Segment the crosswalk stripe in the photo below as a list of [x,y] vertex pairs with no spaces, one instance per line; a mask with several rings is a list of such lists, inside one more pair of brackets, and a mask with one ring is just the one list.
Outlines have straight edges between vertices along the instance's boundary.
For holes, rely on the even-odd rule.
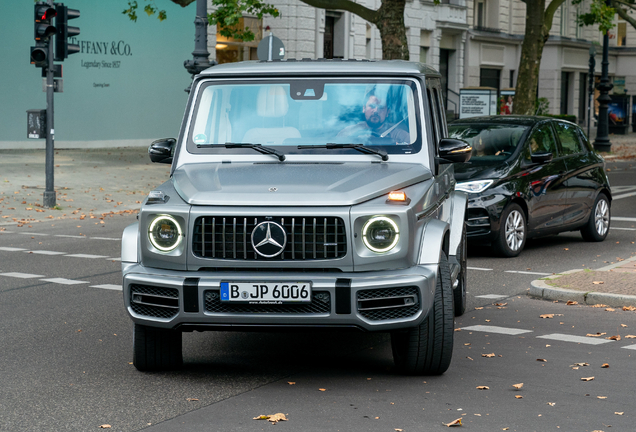
[[516,335],[534,332],[531,330],[520,329],[514,328],[509,328],[496,326],[478,325],[473,326],[465,327],[460,328],[464,331],[477,331],[491,333],[511,335]]
[[0,247],[0,250],[5,251],[13,252],[16,251],[23,251],[27,250],[23,248],[7,247]]
[[555,340],[559,341],[579,343],[593,345],[597,345],[614,342],[609,340],[590,337],[578,336],[573,335],[561,334],[555,333],[557,334],[552,334],[537,336],[537,338]]
[[122,291],[123,289],[121,285],[107,284],[104,284],[100,285],[91,285],[90,287],[94,288],[98,288],[112,290]]
[[621,348],[627,349],[636,350],[636,345],[630,345],[626,346],[624,346]]
[[490,294],[486,294],[488,295],[481,295],[475,296],[475,298],[479,298],[494,299],[499,299],[509,297],[505,295]]
[[25,253],[29,253],[45,255],[62,255],[67,253],[65,252],[52,251],[42,250],[34,250],[30,251],[24,251]]
[[550,276],[553,274],[551,273],[532,272],[528,271],[515,271],[509,270],[504,272],[509,273],[526,274],[535,275]]
[[30,274],[26,273],[14,272],[8,272],[6,273],[0,273],[0,276],[12,277],[17,278],[27,279],[32,278],[40,278],[44,277],[44,275]]
[[69,257],[82,258],[93,259],[104,258],[108,258],[108,256],[97,255],[85,254],[69,254],[64,256]]
[[466,268],[470,270],[487,271],[491,271],[494,269],[486,268],[472,267],[468,267]]

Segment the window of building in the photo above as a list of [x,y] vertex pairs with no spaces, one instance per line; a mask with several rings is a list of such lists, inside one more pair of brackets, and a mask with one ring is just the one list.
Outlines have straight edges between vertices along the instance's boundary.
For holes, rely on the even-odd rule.
[[626,46],[627,24],[626,22],[618,22],[617,25],[617,45],[620,46]]
[[571,73],[567,72],[561,72],[561,95],[560,110],[560,114],[569,114],[569,104],[570,90],[569,92],[570,84],[570,77]]
[[497,69],[485,68],[480,68],[480,86],[485,87],[489,87],[496,88],[498,93],[501,87],[500,82],[500,78],[501,70]]
[[509,88],[513,88],[515,87],[514,80],[514,75],[515,71],[513,70],[509,70]]
[[344,58],[345,31],[344,24],[344,16],[341,12],[331,11],[326,11],[324,40],[323,57],[327,59],[340,58]]
[[474,19],[474,23],[475,27],[480,28],[486,27],[486,4],[484,0],[476,0],[475,2]]
[[569,11],[567,3],[563,3],[560,7],[560,35],[565,37],[569,36]]
[[247,60],[257,60],[257,51],[258,43],[262,40],[263,28],[262,21],[257,18],[247,17],[241,17],[236,28],[248,28],[254,33],[255,37],[253,41],[245,42],[231,38],[224,37],[218,31],[216,37],[216,61],[220,64],[224,63],[237,62]]
[[431,32],[422,30],[420,34],[420,43],[419,62],[423,63],[427,63],[427,56],[430,45],[430,40]]
[[371,45],[372,35],[372,30],[371,25],[367,23],[366,26],[366,58],[368,59],[372,59],[372,49]]

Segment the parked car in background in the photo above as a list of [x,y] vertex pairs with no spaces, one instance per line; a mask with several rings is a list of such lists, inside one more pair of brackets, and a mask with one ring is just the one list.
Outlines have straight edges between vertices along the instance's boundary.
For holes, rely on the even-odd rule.
[[523,249],[528,238],[579,230],[586,241],[604,241],[610,228],[611,189],[605,171],[603,158],[595,152],[585,134],[576,124],[552,118],[527,116],[489,116],[457,120],[449,124],[449,137],[467,141],[473,148],[469,164],[455,164],[456,189],[468,192],[467,235],[470,242],[490,243],[499,254],[508,257],[518,256]]

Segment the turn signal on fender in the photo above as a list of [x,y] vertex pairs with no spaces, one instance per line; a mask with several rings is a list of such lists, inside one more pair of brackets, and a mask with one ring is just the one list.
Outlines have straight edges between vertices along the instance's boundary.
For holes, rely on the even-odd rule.
[[390,192],[388,197],[389,201],[393,201],[404,202],[408,199],[404,191],[393,191],[391,192]]

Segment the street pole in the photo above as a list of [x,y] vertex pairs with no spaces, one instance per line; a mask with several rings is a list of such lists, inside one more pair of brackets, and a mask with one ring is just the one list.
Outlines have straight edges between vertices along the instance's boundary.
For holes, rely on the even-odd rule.
[[[54,187],[54,46],[50,40],[48,44],[48,49],[46,79],[46,96],[47,100],[46,119],[46,128],[45,167],[45,190],[43,194],[43,206],[51,208],[56,207],[56,193]],[[53,8],[53,0],[48,0],[48,4]]]
[[593,43],[590,47],[589,52],[590,57],[589,60],[589,71],[588,84],[589,82],[588,91],[589,99],[588,108],[587,133],[588,139],[590,135],[591,117],[594,100],[594,85],[595,79],[594,75],[596,62],[595,61],[595,48]]
[[[215,61],[209,62],[209,56],[210,54],[207,47],[207,29],[208,25],[207,12],[207,0],[197,0],[196,6],[195,29],[195,50],[192,52],[193,60],[188,60],[184,61],[184,66],[188,72],[192,75],[192,78],[206,69],[217,64]],[[191,89],[191,84],[185,90],[188,94]]]
[[[608,71],[608,64],[609,66],[608,53],[609,37],[608,32],[605,32],[603,39],[603,48],[602,71],[601,80],[597,87],[600,92],[600,96],[598,97],[599,107],[599,113],[597,131],[597,135],[594,144],[594,148],[598,151],[609,152],[611,148],[611,144],[608,131],[609,124],[608,113],[608,105],[611,100],[609,92],[614,86],[609,82]],[[611,0],[606,0],[606,4],[610,5]]]

